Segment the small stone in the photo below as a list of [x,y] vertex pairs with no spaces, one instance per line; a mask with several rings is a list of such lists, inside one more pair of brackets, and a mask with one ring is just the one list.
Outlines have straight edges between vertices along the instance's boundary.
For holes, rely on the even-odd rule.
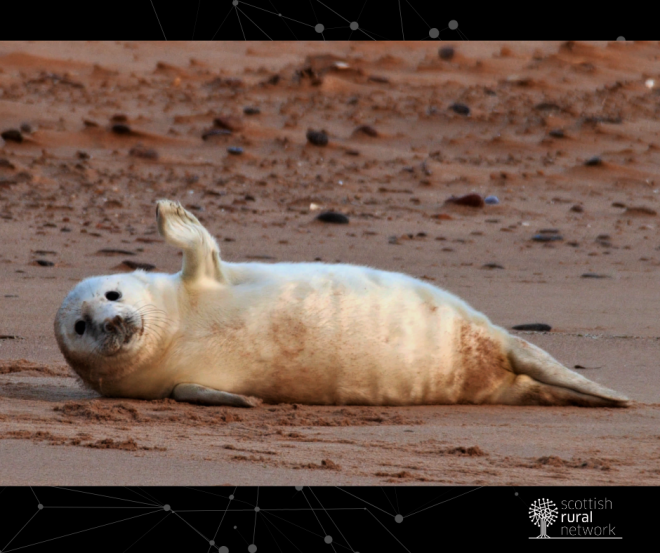
[[488,205],[496,205],[500,203],[499,199],[495,196],[493,195],[489,195],[491,196],[487,196],[484,200],[484,203]]
[[242,155],[243,153],[243,149],[240,147],[233,147],[233,146],[227,148],[228,153],[232,155]]
[[487,269],[503,269],[505,268],[501,265],[496,263],[487,263],[482,266],[482,268]]
[[357,150],[353,149],[349,149],[344,152],[348,155],[355,156],[359,156],[360,154],[361,153]]
[[484,199],[480,195],[475,193],[471,193],[463,196],[457,197],[452,196],[444,202],[458,205],[462,205],[471,207],[480,208],[485,205]]
[[159,156],[155,149],[147,148],[141,145],[137,145],[129,150],[129,155],[133,157],[137,157],[139,158],[156,160]]
[[388,78],[380,76],[372,75],[368,77],[368,81],[378,83],[384,84],[388,84],[390,81]]
[[602,279],[607,278],[611,278],[610,276],[602,274],[592,273],[585,273],[581,275],[581,278]]
[[439,49],[438,54],[441,59],[447,61],[451,60],[453,58],[455,54],[455,50],[454,48],[450,46],[446,46]]
[[20,131],[16,129],[10,129],[3,131],[0,135],[5,141],[12,141],[18,143],[22,143],[24,139]]
[[133,270],[139,270],[150,271],[156,268],[153,264],[137,262],[130,260],[124,260],[121,265],[125,266]]
[[343,214],[336,212],[329,211],[319,214],[316,218],[317,220],[328,223],[343,224],[348,224],[349,220],[347,216]]
[[532,237],[533,242],[534,241],[541,242],[546,242],[559,241],[563,240],[563,236],[556,234],[537,234]]
[[86,160],[90,159],[90,155],[87,152],[79,150],[76,153],[77,158],[81,160]]
[[222,116],[214,119],[214,125],[219,128],[228,130],[233,132],[241,130],[243,126],[241,122],[238,118],[231,116]]
[[470,109],[467,105],[460,103],[455,103],[450,106],[450,107],[453,111],[459,114],[468,116],[470,113]]
[[50,261],[41,259],[37,259],[39,260],[36,260],[36,263],[41,266],[48,267],[54,266],[54,263]]
[[248,106],[243,108],[243,113],[247,115],[257,115],[261,113],[260,108]]
[[202,135],[202,139],[206,141],[210,138],[217,136],[229,136],[233,133],[232,132],[226,129],[212,129],[205,131]]
[[657,211],[647,207],[641,206],[636,207],[628,207],[625,212],[626,215],[639,216],[657,216]]
[[529,324],[525,324],[517,325],[512,327],[513,330],[526,331],[532,331],[545,332],[550,331],[552,327],[549,325],[541,323],[533,323]]
[[559,233],[559,229],[553,228],[544,228],[546,229],[541,229],[537,232],[540,234],[557,234]]
[[355,129],[353,133],[354,135],[361,134],[368,135],[366,136],[373,137],[378,137],[378,132],[372,127],[368,125],[361,125]]
[[119,123],[120,124],[113,124],[111,128],[111,131],[116,134],[123,135],[128,135],[132,134],[132,130],[131,129],[128,125]]
[[549,136],[553,137],[554,138],[565,138],[565,132],[561,129],[554,129],[549,132]]
[[113,123],[124,123],[124,124],[128,123],[128,117],[124,114],[114,114],[109,120]]
[[578,213],[580,213],[584,212],[584,210],[583,206],[579,205],[575,204],[577,205],[573,205],[570,209],[570,211]]
[[600,166],[604,163],[603,162],[601,158],[597,156],[595,156],[585,161],[584,165],[587,166]]
[[26,134],[31,134],[32,132],[32,128],[30,124],[28,123],[22,123],[20,126],[20,131]]
[[326,146],[328,143],[328,137],[327,133],[323,130],[319,131],[314,131],[316,130],[309,129],[306,134],[307,141],[312,144],[318,146]]

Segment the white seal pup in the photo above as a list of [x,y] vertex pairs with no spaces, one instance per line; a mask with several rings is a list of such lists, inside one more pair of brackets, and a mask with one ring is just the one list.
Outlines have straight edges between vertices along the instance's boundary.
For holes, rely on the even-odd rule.
[[158,229],[167,242],[183,250],[183,268],[176,274],[148,274],[140,270],[130,274],[94,277],[83,280],[68,294],[55,318],[55,334],[63,355],[85,384],[105,396],[149,399],[166,398],[215,405],[255,406],[260,403],[294,402],[303,404],[370,405],[473,404],[625,406],[629,399],[566,368],[541,349],[495,325],[456,296],[410,276],[351,265],[314,263],[232,263],[221,261],[218,243],[195,217],[174,201],[162,200],[157,203]]

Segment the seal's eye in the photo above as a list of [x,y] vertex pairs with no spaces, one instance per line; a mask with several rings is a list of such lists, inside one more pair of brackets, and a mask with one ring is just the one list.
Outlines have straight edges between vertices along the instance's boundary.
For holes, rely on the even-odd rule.
[[114,291],[110,291],[105,294],[106,299],[110,301],[116,301],[121,297],[121,293]]
[[86,328],[86,324],[85,321],[80,320],[75,323],[75,324],[74,328],[77,334],[81,335],[81,337],[84,333]]

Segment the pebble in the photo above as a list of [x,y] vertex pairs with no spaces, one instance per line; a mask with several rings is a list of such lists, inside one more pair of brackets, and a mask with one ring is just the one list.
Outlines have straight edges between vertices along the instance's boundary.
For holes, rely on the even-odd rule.
[[31,134],[32,132],[32,128],[30,124],[28,123],[22,123],[20,126],[21,133],[22,132],[27,134]]
[[384,84],[388,84],[390,81],[387,77],[372,75],[368,77],[368,81],[378,83]]
[[641,206],[636,207],[628,207],[625,212],[625,214],[630,215],[657,216],[657,211],[647,207]]
[[489,195],[491,196],[487,196],[484,200],[484,203],[488,205],[496,205],[500,203],[499,199],[495,196],[493,195]]
[[503,269],[505,268],[501,265],[496,263],[489,263],[482,265],[482,268],[487,269]]
[[231,131],[237,131],[241,130],[243,126],[239,119],[231,116],[222,116],[214,119],[214,125],[221,129],[225,129]]
[[129,125],[118,123],[120,124],[113,124],[111,128],[111,131],[116,134],[123,135],[127,135],[132,134],[132,131]]
[[532,241],[543,242],[559,241],[563,240],[563,236],[556,234],[537,234],[532,237]]
[[307,140],[312,144],[318,146],[326,146],[328,143],[328,137],[327,133],[323,130],[319,131],[311,130],[313,129],[308,129],[306,136]]
[[5,141],[11,141],[19,143],[23,143],[23,137],[20,131],[16,129],[10,129],[3,131],[0,135]]
[[243,113],[247,115],[257,115],[261,113],[260,108],[248,106],[243,108]]
[[243,149],[240,147],[233,147],[233,146],[227,148],[228,153],[234,155],[242,155],[243,153]]
[[360,154],[358,150],[353,149],[349,149],[344,152],[348,155],[355,156],[359,156]]
[[597,156],[595,156],[585,161],[584,165],[587,166],[599,166],[603,164],[603,162],[601,158]]
[[358,127],[354,130],[353,134],[363,134],[372,137],[378,137],[378,132],[372,127],[368,125],[362,125]]
[[126,250],[109,248],[105,248],[97,251],[97,254],[106,255],[136,255],[136,253]]
[[553,137],[554,138],[565,138],[565,133],[563,130],[559,129],[554,129],[549,132],[549,136]]
[[581,278],[604,279],[602,278],[612,278],[608,275],[593,273],[585,273],[581,275]]
[[450,46],[446,46],[439,49],[438,54],[441,59],[447,61],[451,60],[453,58],[455,54],[455,50],[454,48]]
[[316,218],[317,220],[328,223],[343,224],[348,224],[349,220],[347,216],[343,214],[336,212],[329,211],[319,214]]
[[35,261],[38,265],[46,267],[54,266],[54,262],[49,261],[47,260],[39,259]]
[[455,103],[450,106],[450,107],[453,111],[457,113],[462,115],[466,115],[466,116],[470,114],[470,109],[467,105],[460,103]]
[[450,203],[478,208],[485,206],[484,200],[480,195],[475,193],[471,193],[463,196],[457,197],[453,196],[447,199],[445,203]]
[[139,270],[150,271],[156,268],[155,265],[146,263],[137,262],[130,260],[123,260],[122,264],[133,270]]
[[584,212],[584,210],[583,206],[579,205],[575,204],[577,205],[573,205],[570,209],[570,211],[578,213],[580,213]]
[[203,140],[207,140],[212,137],[215,136],[228,136],[232,134],[232,132],[226,129],[212,129],[206,131],[202,134],[202,138]]
[[627,207],[626,204],[619,202],[614,202],[610,205],[613,207],[620,208],[625,208]]
[[557,234],[559,233],[559,229],[553,228],[548,228],[544,229],[540,229],[538,232],[538,234]]
[[129,150],[129,155],[133,157],[137,157],[139,158],[156,160],[159,156],[155,149],[147,148],[141,145],[137,145]]
[[528,331],[532,331],[545,332],[550,331],[552,327],[549,325],[541,323],[533,323],[529,324],[525,324],[517,325],[512,327],[513,330]]

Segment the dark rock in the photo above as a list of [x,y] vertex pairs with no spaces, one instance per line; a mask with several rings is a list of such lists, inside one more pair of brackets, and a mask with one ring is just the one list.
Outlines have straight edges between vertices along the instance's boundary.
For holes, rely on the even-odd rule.
[[546,242],[559,241],[563,240],[563,236],[556,234],[538,234],[532,237],[533,242],[534,241],[541,242]]
[[28,123],[22,123],[20,126],[20,131],[26,134],[31,134],[32,132],[32,128],[30,124]]
[[36,263],[41,266],[48,267],[54,266],[54,263],[50,261],[41,259],[37,259],[39,260],[36,260]]
[[601,279],[608,278],[612,278],[608,275],[593,273],[585,273],[581,275],[581,278]]
[[489,263],[482,265],[482,268],[487,269],[503,269],[505,268],[501,265],[496,263]]
[[353,135],[362,134],[372,137],[377,137],[379,136],[377,131],[372,127],[368,125],[361,125],[354,130]]
[[587,166],[600,166],[604,163],[603,162],[601,158],[597,156],[595,156],[585,161],[584,165]]
[[104,248],[100,250],[98,250],[97,254],[102,255],[137,255],[134,252],[126,250],[110,248]]
[[526,331],[532,331],[545,332],[550,331],[552,327],[549,325],[541,323],[533,323],[529,324],[525,324],[517,325],[512,327],[513,330]]
[[156,160],[159,156],[155,149],[147,148],[141,145],[137,145],[129,150],[129,155],[133,157],[137,157],[139,158]]
[[455,54],[455,50],[454,48],[450,46],[446,46],[439,49],[438,54],[440,58],[441,59],[447,61],[452,60]]
[[243,149],[240,147],[233,147],[233,146],[227,148],[228,153],[232,155],[242,155],[243,153]]
[[561,129],[554,129],[549,132],[549,136],[553,137],[554,138],[565,138],[565,132]]
[[583,206],[579,205],[575,204],[577,205],[573,205],[570,209],[570,211],[578,213],[580,213],[584,212],[584,210]]
[[348,224],[349,220],[347,216],[343,214],[336,212],[329,211],[319,214],[316,218],[317,220],[328,223],[343,224]]
[[243,113],[247,115],[256,115],[261,113],[260,108],[248,106],[243,108]]
[[214,119],[214,124],[217,128],[228,130],[233,132],[241,130],[243,127],[242,122],[238,118],[231,116],[222,116]]
[[116,134],[123,135],[128,135],[132,134],[132,131],[129,125],[119,123],[117,124],[113,124],[111,128],[111,131]]
[[463,196],[457,197],[452,196],[444,202],[453,204],[479,208],[483,207],[485,204],[484,200],[481,195],[475,193],[471,193]]
[[20,131],[16,129],[10,129],[3,131],[0,135],[5,141],[11,141],[19,143],[22,143],[24,139]]
[[457,113],[462,115],[466,115],[466,116],[470,114],[470,109],[467,105],[460,103],[455,103],[450,106],[450,107],[453,111]]
[[226,129],[211,129],[206,131],[202,134],[202,138],[203,140],[207,140],[210,138],[217,136],[229,136],[233,133],[232,132]]
[[155,265],[146,263],[137,262],[130,260],[125,260],[121,263],[130,269],[135,270],[139,270],[150,271],[156,268]]
[[329,140],[327,134],[324,130],[318,131],[313,130],[308,128],[306,135],[308,142],[314,145],[319,146],[326,146]]

